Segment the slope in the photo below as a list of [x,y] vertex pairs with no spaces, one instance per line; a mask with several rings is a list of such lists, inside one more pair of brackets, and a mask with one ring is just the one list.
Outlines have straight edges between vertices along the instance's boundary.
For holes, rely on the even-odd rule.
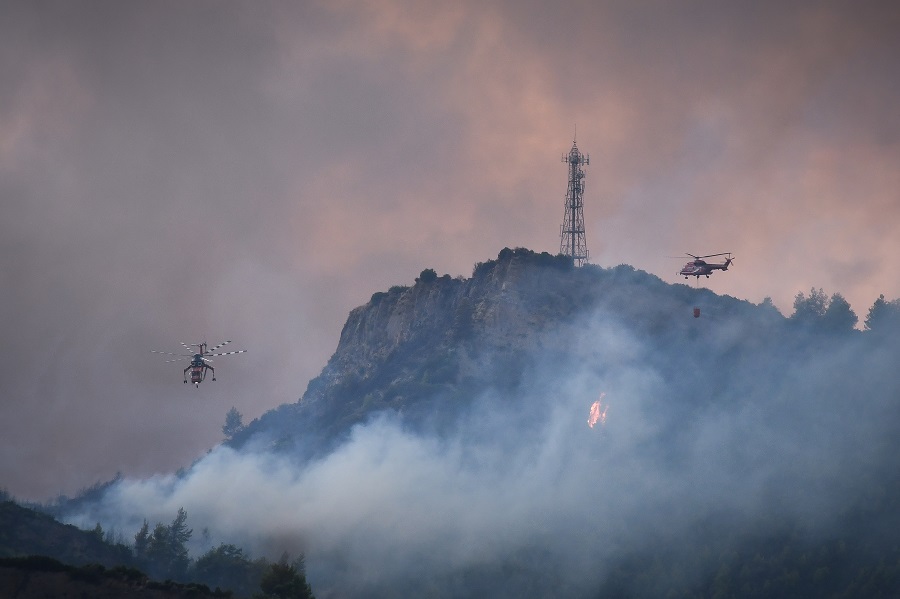
[[[522,376],[537,365],[565,367],[589,362],[593,348],[584,346],[583,331],[601,313],[631,333],[667,347],[674,344],[703,345],[705,337],[716,334],[716,327],[734,320],[752,324],[761,333],[785,320],[772,306],[761,306],[684,285],[669,285],[655,276],[625,265],[607,269],[591,265],[576,269],[567,257],[506,248],[493,260],[476,264],[471,278],[440,276],[426,268],[411,287],[399,286],[374,294],[368,303],[350,312],[336,351],[320,375],[311,381],[298,403],[281,406],[250,424],[230,442],[236,449],[253,443],[308,456],[327,454],[357,424],[384,410],[401,413],[408,422],[420,424],[438,409],[444,422],[450,421],[477,396],[491,389],[507,395],[522,383]],[[698,322],[690,315],[699,301],[707,305],[704,318]]]
[[0,505],[0,557],[13,557],[35,555],[47,556],[68,564],[76,565],[99,564],[109,567],[121,565],[133,565],[131,551],[126,547],[106,543],[100,535],[58,522],[53,517],[19,505],[11,501],[2,501]]

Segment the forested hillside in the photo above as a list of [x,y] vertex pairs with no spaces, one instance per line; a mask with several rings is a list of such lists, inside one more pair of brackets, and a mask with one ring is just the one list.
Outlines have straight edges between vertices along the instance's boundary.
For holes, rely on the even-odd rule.
[[233,597],[230,593],[219,590],[213,591],[202,585],[150,581],[141,571],[121,566],[109,569],[97,564],[75,567],[44,556],[31,556],[22,558],[0,558],[0,595],[6,599],[37,599],[71,597],[89,597],[93,599],[126,599],[130,598],[155,599],[219,599]]
[[313,593],[306,582],[302,557],[289,564],[287,556],[275,563],[264,558],[254,559],[234,545],[221,544],[196,559],[190,558],[186,545],[192,534],[185,511],[180,509],[171,524],[156,523],[151,534],[147,520],[132,540],[114,539],[103,531],[99,522],[93,530],[81,530],[74,526],[60,523],[48,514],[5,500],[0,502],[0,597],[16,598],[78,596],[103,597],[195,597],[255,597],[266,599],[272,589],[292,589],[291,594],[271,594],[281,598],[310,599]]
[[179,475],[145,481],[120,480],[97,498],[79,505],[75,519],[115,523],[163,504],[186,505],[199,524],[257,547],[303,547],[311,581],[321,596],[568,597],[887,597],[900,595],[898,572],[900,409],[900,302],[877,297],[861,322],[841,295],[817,289],[798,292],[791,315],[783,315],[768,301],[755,304],[688,285],[672,285],[628,266],[576,268],[564,257],[505,248],[496,259],[477,264],[470,278],[442,276],[426,268],[412,285],[392,287],[350,313],[333,356],[297,403],[285,405],[242,427],[233,416],[226,427],[230,439]]
[[21,506],[10,500],[2,500],[0,504],[0,557],[14,557],[34,555],[49,556],[67,564],[79,566],[90,564],[98,564],[110,567],[120,565],[130,566],[135,564],[130,550],[125,546],[105,542],[102,530],[89,531],[81,530],[74,526],[59,523],[52,516]]

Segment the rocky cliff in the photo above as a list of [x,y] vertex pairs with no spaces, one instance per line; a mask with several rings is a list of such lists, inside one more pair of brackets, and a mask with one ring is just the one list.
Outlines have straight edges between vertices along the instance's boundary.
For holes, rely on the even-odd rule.
[[298,442],[325,450],[349,428],[381,410],[400,412],[413,422],[439,405],[445,416],[464,404],[475,393],[491,389],[510,390],[520,383],[522,376],[535,366],[583,360],[597,349],[583,340],[592,318],[601,313],[631,332],[664,344],[702,335],[691,309],[699,301],[707,302],[711,319],[726,319],[738,313],[762,320],[784,320],[778,313],[753,304],[683,285],[670,285],[654,276],[625,265],[607,269],[591,265],[576,269],[567,257],[506,248],[495,259],[475,264],[471,278],[439,276],[431,269],[424,270],[411,286],[399,286],[373,294],[369,302],[351,311],[342,331],[338,347],[321,374],[311,381],[299,403],[280,407],[252,423],[231,441],[236,447],[264,438],[267,445],[295,447]]

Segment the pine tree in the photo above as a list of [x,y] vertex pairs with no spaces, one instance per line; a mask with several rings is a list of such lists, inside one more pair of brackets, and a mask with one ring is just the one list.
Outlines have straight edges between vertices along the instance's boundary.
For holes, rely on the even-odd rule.
[[192,529],[188,529],[186,523],[187,515],[182,506],[178,511],[176,516],[169,528],[170,573],[173,578],[179,577],[183,577],[186,572],[190,562],[188,552],[186,545],[192,535]]
[[243,597],[249,597],[258,586],[265,567],[253,561],[237,546],[223,543],[216,548],[210,550],[196,560],[192,570],[192,579],[205,584],[212,588],[217,587],[231,590],[237,595]]
[[792,320],[806,324],[811,324],[817,321],[824,316],[828,302],[828,298],[825,292],[821,289],[811,288],[809,297],[807,298],[802,291],[796,295],[793,305],[795,313],[791,316]]
[[192,534],[192,529],[188,528],[186,524],[187,514],[183,508],[179,508],[178,512],[172,523],[168,526],[162,523],[157,523],[152,533],[148,535],[148,526],[146,520],[141,530],[135,537],[135,554],[140,559],[142,554],[148,573],[157,578],[184,579],[190,562],[188,551],[186,545]]
[[311,588],[306,579],[303,564],[302,556],[292,564],[287,563],[287,559],[284,555],[280,562],[271,564],[261,579],[260,586],[262,593],[254,595],[254,599],[314,599]]
[[149,541],[149,528],[148,521],[145,519],[141,528],[135,536],[134,550],[134,554],[138,561],[142,561],[146,559]]
[[222,430],[227,440],[232,438],[243,429],[242,418],[242,414],[233,406],[226,415],[225,423],[222,428]]
[[869,331],[887,332],[900,330],[900,300],[886,301],[882,293],[870,308],[864,323],[865,329]]
[[167,526],[162,523],[157,523],[153,531],[148,540],[146,554],[146,558],[148,573],[155,578],[168,578],[170,569],[171,557],[169,538],[169,530]]
[[827,330],[834,332],[845,332],[853,330],[858,321],[858,317],[854,312],[845,298],[839,292],[832,295],[827,307],[822,317],[822,321]]
[[97,521],[96,527],[90,532],[95,536],[97,540],[103,542],[104,540],[104,532],[100,523]]

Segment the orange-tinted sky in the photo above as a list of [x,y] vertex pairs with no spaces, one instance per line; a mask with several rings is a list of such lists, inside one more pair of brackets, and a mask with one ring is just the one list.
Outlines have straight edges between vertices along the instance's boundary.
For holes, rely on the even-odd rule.
[[[566,187],[566,165],[559,161],[574,140],[592,159],[586,170],[585,221],[592,262],[607,267],[626,262],[676,284],[680,254],[732,251],[735,267],[704,282],[714,291],[758,302],[769,295],[786,316],[797,293],[814,287],[845,295],[862,321],[878,294],[900,298],[900,6],[887,2],[329,2],[4,2],[0,8],[0,321],[3,333],[0,380],[0,485],[19,497],[44,498],[123,473],[138,476],[182,467],[219,440],[226,410],[235,405],[248,420],[282,403],[296,401],[333,351],[346,315],[377,291],[412,282],[423,268],[468,277],[474,264],[512,246],[556,253]],[[228,340],[249,354],[217,360],[218,381],[195,388],[181,384],[181,365],[164,363],[148,350],[179,351],[181,342]]]

